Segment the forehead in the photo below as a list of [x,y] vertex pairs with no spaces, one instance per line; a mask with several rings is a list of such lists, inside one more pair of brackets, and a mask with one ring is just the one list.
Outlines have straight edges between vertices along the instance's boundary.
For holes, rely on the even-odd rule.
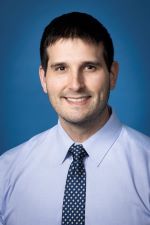
[[68,59],[75,58],[81,59],[85,57],[87,58],[89,57],[93,57],[97,58],[102,57],[103,59],[103,49],[104,51],[103,43],[101,43],[97,44],[87,40],[85,40],[78,38],[70,38],[66,39],[60,39],[58,40],[47,48],[47,52],[48,56],[49,59],[58,58]]

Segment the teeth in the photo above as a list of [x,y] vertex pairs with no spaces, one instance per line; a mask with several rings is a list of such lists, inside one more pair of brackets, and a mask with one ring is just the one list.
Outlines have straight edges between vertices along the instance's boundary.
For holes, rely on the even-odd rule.
[[73,98],[69,98],[69,97],[66,99],[72,102],[83,102],[86,98],[87,100],[87,97]]

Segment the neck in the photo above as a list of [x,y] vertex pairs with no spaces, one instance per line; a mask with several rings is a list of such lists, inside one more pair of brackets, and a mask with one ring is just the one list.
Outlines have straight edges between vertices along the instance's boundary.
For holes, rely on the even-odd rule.
[[94,134],[100,129],[101,129],[108,120],[110,116],[110,112],[109,107],[106,107],[102,113],[98,116],[97,115],[96,119],[91,120],[87,121],[83,124],[77,124],[66,121],[60,118],[60,121],[61,125],[66,132],[74,142],[82,143]]

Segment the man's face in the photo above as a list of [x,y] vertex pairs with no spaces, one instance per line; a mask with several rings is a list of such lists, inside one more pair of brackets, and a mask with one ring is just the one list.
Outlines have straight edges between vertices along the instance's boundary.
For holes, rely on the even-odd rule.
[[48,57],[49,57],[46,74],[40,66],[40,77],[42,86],[45,93],[48,93],[49,99],[52,105],[56,111],[59,117],[61,122],[67,122],[78,125],[87,123],[89,120],[93,121],[99,117],[101,117],[106,108],[110,90],[114,87],[116,81],[117,71],[117,67],[116,62],[112,64],[111,72],[109,72],[103,57],[103,44],[96,45],[82,40],[78,38],[73,39],[61,39],[51,46],[47,48]]

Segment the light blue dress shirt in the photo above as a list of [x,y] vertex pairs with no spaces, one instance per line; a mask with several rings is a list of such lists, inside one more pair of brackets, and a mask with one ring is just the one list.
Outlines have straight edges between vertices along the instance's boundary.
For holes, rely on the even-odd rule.
[[[107,123],[95,134],[83,143],[83,145],[89,156],[85,162],[87,178],[85,225],[150,225],[150,138],[132,129],[121,124],[114,113],[113,113]],[[0,225],[61,225],[62,207],[65,186],[68,169],[73,158],[67,156],[67,152],[73,142],[59,124],[54,127],[34,137],[25,143],[7,152],[0,157]]]

